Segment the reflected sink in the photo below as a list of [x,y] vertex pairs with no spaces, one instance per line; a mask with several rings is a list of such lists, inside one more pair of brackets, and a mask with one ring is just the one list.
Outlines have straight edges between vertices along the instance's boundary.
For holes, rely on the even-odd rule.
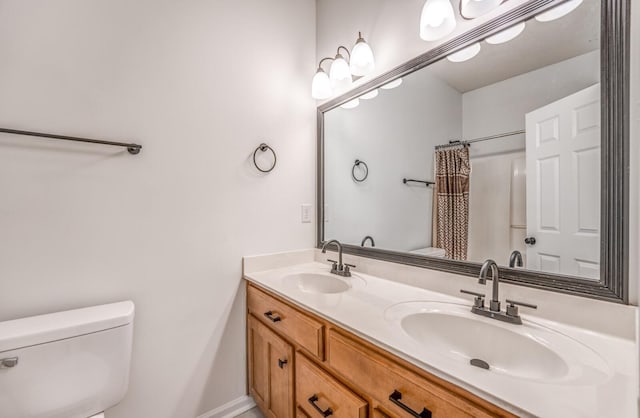
[[283,277],[283,283],[290,287],[296,287],[300,290],[307,293],[322,294],[332,294],[341,293],[349,290],[352,286],[353,277],[345,278],[332,274],[326,273],[297,273]]
[[[471,314],[469,306],[450,303],[434,302],[409,302],[387,308],[386,315],[388,320],[397,321],[404,333],[423,346],[425,350],[439,354],[462,365],[475,368],[478,364],[489,365],[488,371],[505,375],[515,378],[538,381],[564,381],[576,383],[591,383],[605,379],[611,373],[608,365],[597,353],[581,343],[561,333],[527,320],[523,325],[517,325],[505,323]],[[476,360],[472,366],[470,360]]]

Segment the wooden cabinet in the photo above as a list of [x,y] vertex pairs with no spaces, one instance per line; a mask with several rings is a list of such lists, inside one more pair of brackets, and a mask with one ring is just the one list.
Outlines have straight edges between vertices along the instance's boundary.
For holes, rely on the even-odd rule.
[[403,366],[377,348],[332,329],[328,336],[328,363],[335,372],[357,385],[365,392],[369,394],[387,411],[394,415],[401,416],[412,413],[425,417],[470,417],[485,418],[495,416],[510,416],[492,405],[470,394],[466,394],[463,390],[433,376],[428,378]]
[[248,319],[248,354],[249,386],[250,392],[259,407],[268,418],[288,418],[293,417],[294,403],[294,397],[293,348],[254,317],[249,314]]
[[[515,417],[491,403],[421,369],[331,323],[252,284],[248,284],[247,295],[248,315],[249,389],[263,413],[269,417],[324,418],[378,418],[397,417],[401,418],[420,417],[446,418],[453,417]],[[288,361],[281,369],[279,359]]]
[[247,299],[248,311],[272,329],[295,342],[297,346],[306,350],[314,356],[322,359],[324,354],[323,334],[324,328],[323,323],[314,319],[298,310],[251,286],[247,290]]
[[303,355],[296,354],[296,401],[300,408],[310,416],[319,416],[324,417],[331,416],[337,418],[366,418],[367,412],[367,402],[355,394],[329,374],[314,364]]

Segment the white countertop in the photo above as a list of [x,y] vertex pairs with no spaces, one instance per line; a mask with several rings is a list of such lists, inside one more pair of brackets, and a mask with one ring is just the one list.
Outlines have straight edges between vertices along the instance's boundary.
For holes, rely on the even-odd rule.
[[[636,417],[637,376],[636,349],[634,341],[523,314],[523,320],[552,329],[590,348],[599,355],[608,367],[608,373],[596,382],[579,384],[563,381],[541,381],[533,379],[523,379],[478,368],[437,355],[409,336],[389,313],[399,304],[415,301],[444,302],[471,306],[470,300],[456,297],[353,271],[353,278],[346,278],[354,285],[347,292],[333,294],[306,293],[282,279],[286,276],[302,272],[327,273],[328,265],[318,262],[295,263],[300,261],[291,256],[289,266],[255,272],[256,262],[252,269],[245,269],[244,278],[334,323],[412,363],[489,401],[520,416],[563,417]],[[272,267],[267,263],[261,263],[266,267]]]

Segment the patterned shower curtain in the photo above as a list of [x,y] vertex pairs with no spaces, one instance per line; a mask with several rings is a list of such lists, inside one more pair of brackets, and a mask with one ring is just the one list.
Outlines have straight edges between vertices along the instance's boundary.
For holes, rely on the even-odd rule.
[[470,166],[468,145],[435,151],[436,179],[434,194],[434,246],[445,250],[447,258],[455,260],[467,260],[469,211],[469,186]]

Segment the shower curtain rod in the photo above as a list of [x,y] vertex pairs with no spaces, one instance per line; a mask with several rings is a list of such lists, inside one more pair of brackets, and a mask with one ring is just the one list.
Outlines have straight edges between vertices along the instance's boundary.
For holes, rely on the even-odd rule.
[[524,134],[527,132],[524,130],[515,131],[484,137],[476,138],[468,140],[450,140],[448,144],[438,145],[434,148],[439,149],[450,147],[453,146],[470,144],[472,143],[495,139],[507,137],[517,135]]

